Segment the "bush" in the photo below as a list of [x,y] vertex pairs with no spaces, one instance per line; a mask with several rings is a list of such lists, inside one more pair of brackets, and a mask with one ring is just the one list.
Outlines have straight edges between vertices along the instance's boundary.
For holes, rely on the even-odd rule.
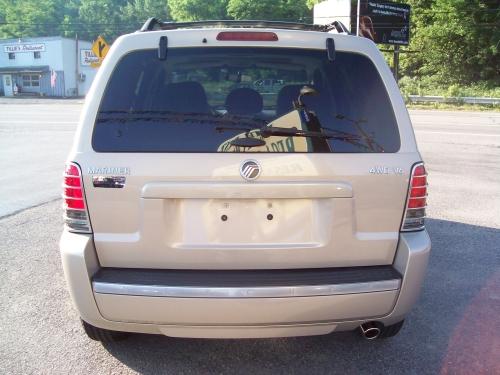
[[464,96],[463,93],[462,87],[456,84],[453,84],[448,87],[444,96],[448,98],[455,97],[460,97]]
[[449,85],[445,85],[438,83],[434,76],[425,76],[420,78],[405,76],[400,79],[399,84],[400,89],[406,100],[409,95],[434,96],[455,97],[487,97],[500,98],[500,87],[493,86],[484,82],[480,82],[472,85],[461,85],[457,84]]

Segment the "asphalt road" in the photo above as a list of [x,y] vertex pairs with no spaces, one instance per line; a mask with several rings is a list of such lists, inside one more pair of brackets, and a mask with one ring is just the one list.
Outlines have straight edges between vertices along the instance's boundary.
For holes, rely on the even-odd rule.
[[137,335],[125,342],[105,346],[87,339],[83,333],[65,287],[57,246],[62,225],[59,195],[62,166],[69,148],[81,105],[72,102],[47,104],[0,104],[0,255],[0,373],[87,374],[128,373],[332,373],[350,374],[500,373],[500,186],[500,113],[486,113],[415,111],[411,113],[420,147],[429,172],[430,188],[428,230],[434,243],[427,277],[421,297],[400,334],[392,339],[372,342],[361,340],[353,332],[314,337],[258,340],[209,340],[173,339],[160,336]]
[[[70,149],[74,133],[82,105],[76,101],[60,102],[46,102],[49,104],[5,104],[5,98],[4,103],[0,102],[0,217],[11,214],[23,209],[55,199],[60,197],[61,176],[66,157]],[[18,99],[12,103],[19,103]]]

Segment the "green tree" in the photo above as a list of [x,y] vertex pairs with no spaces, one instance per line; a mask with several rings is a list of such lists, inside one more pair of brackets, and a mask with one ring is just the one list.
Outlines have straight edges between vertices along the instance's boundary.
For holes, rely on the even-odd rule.
[[0,24],[0,37],[6,38],[11,37],[25,37],[40,36],[59,35],[62,31],[61,24],[65,11],[63,0],[10,0],[0,0],[2,24]]
[[229,0],[228,7],[228,13],[232,18],[239,19],[281,20],[282,21],[299,21],[304,20],[311,21],[311,15],[305,0],[262,0],[258,1],[252,0]]
[[[426,42],[423,33],[426,28],[433,23],[433,17],[432,8],[435,0],[401,0],[411,6],[410,23],[410,45],[406,50],[412,51],[408,53],[402,53],[400,56],[400,73],[404,76],[415,76],[422,68],[425,62],[424,58],[426,50]],[[392,60],[392,52],[391,54],[387,54]]]
[[134,31],[137,27],[122,19],[122,8],[127,5],[127,0],[81,0],[78,16],[83,27],[80,30],[80,35],[85,38],[91,40],[95,39],[98,35],[102,35],[108,42],[112,42],[112,40],[121,34]]
[[315,6],[314,5],[324,1],[325,0],[306,0],[306,5],[309,6],[307,7],[311,9]]
[[203,0],[169,0],[168,4],[172,18],[177,21],[192,21],[203,20],[224,19],[228,19],[227,8],[228,0],[213,0],[209,1]]
[[136,24],[139,28],[149,17],[155,17],[161,20],[165,21],[170,19],[170,15],[167,0],[134,0],[126,4],[122,9],[122,22],[129,24]]
[[500,7],[498,1],[484,0],[436,0],[432,10],[433,22],[419,31],[422,42],[423,64],[417,73],[434,75],[438,81],[444,84],[468,84],[483,80],[489,81],[496,85],[500,84],[500,56],[499,52],[500,42]]

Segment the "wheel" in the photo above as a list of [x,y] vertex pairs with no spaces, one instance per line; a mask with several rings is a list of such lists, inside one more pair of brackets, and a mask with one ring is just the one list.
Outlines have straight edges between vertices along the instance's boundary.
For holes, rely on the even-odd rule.
[[389,338],[394,336],[398,334],[402,327],[404,323],[404,320],[401,321],[392,325],[387,326],[383,327],[379,336],[379,338]]
[[127,339],[130,335],[130,333],[126,332],[108,330],[99,328],[92,325],[88,323],[81,319],[81,322],[85,332],[90,339],[104,343],[108,343],[112,342],[121,341]]

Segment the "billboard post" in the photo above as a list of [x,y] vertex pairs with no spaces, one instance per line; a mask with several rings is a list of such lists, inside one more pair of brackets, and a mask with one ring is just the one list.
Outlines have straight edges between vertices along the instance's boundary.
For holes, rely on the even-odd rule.
[[398,82],[399,76],[399,56],[400,50],[399,52],[400,46],[398,45],[394,45],[394,49],[393,66],[393,74],[396,81],[397,82]]

